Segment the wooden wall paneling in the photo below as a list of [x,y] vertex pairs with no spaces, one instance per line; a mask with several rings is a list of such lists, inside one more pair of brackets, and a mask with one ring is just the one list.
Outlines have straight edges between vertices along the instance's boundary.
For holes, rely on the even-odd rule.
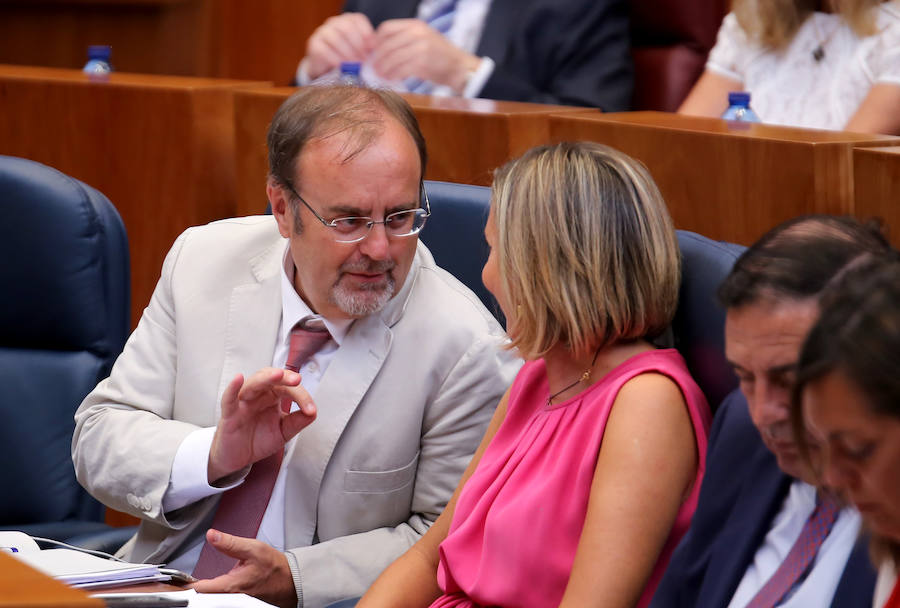
[[[581,108],[474,99],[440,98],[409,94],[405,96],[414,110],[427,143],[429,156],[426,179],[485,185],[490,185],[494,169],[532,147],[550,141],[550,115],[572,113],[587,115],[599,113]],[[236,154],[238,201],[238,215],[262,213],[267,203],[264,192],[267,169],[266,131],[274,113],[283,101],[298,89],[285,86],[260,90],[242,90],[235,94]]]
[[220,77],[271,81],[280,86],[286,86],[292,83],[296,68],[305,51],[306,41],[315,29],[329,17],[340,13],[344,0],[318,0],[314,1],[282,0],[219,0],[216,30],[219,36],[214,53],[216,65],[213,75]]
[[548,143],[550,136],[549,115],[556,113],[599,114],[598,110],[560,106],[481,99],[468,99],[426,96],[409,94],[405,96],[415,111],[429,148],[429,162],[426,177],[430,179],[490,186],[494,169],[537,145]]
[[261,80],[287,85],[291,83],[297,65],[304,52],[307,38],[327,18],[340,12],[344,0],[318,0],[314,2],[291,0],[97,0],[0,0],[0,63],[79,69],[86,61],[87,45],[108,44],[113,47],[112,62],[117,71],[129,72]]
[[266,138],[267,129],[273,115],[280,105],[297,89],[285,87],[276,87],[259,90],[245,90],[236,92],[234,102],[235,140],[236,215],[241,216],[263,214],[268,203],[265,190],[268,165]]
[[857,148],[853,151],[854,171],[854,211],[857,216],[863,219],[874,217],[882,219],[885,223],[888,235],[895,246],[900,246],[900,145],[893,147],[869,148]]
[[788,128],[757,124],[736,124],[716,119],[697,118],[654,112],[636,112],[619,114],[569,115],[551,117],[551,136],[553,140],[584,139],[605,143],[641,160],[649,169],[667,202],[677,227],[692,230],[713,238],[748,244],[779,222],[806,213],[850,213],[853,209],[853,180],[852,149],[858,145],[882,146],[900,142],[896,137]]
[[132,288],[132,320],[135,324],[153,291],[166,252],[178,234],[187,227],[235,215],[233,92],[242,86],[261,87],[262,83],[159,76],[113,74],[108,82],[90,82],[80,71],[0,65],[0,139],[0,153],[33,159],[51,166],[100,190],[115,204],[124,220],[130,244]]
[[91,44],[107,44],[112,46],[111,62],[117,71],[180,75],[212,75],[214,68],[213,43],[220,39],[213,19],[218,0],[0,0],[0,63],[70,68],[75,69],[83,66],[87,58],[87,47]]

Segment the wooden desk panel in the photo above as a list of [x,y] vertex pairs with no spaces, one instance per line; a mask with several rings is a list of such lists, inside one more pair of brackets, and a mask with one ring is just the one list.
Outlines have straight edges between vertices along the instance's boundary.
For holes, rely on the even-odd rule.
[[83,66],[87,59],[87,47],[91,44],[107,44],[113,47],[111,60],[115,69],[126,72],[159,73],[182,75],[210,75],[214,66],[213,44],[219,39],[214,20],[217,0],[0,0],[0,63],[49,66],[75,69]]
[[305,53],[306,41],[315,29],[329,17],[340,13],[345,0],[218,0],[219,39],[214,42],[214,71],[210,74],[218,77],[272,81],[279,86],[286,86],[292,82],[298,63]]
[[0,607],[31,608],[102,608],[105,604],[101,599],[92,598],[83,592],[63,584],[30,567],[0,550]]
[[261,80],[287,85],[292,81],[297,64],[304,53],[307,37],[327,18],[340,12],[343,0],[123,0],[0,0],[0,63],[35,65],[76,69],[85,64],[88,44],[107,44],[113,46],[112,62],[117,71]]
[[888,234],[894,246],[900,246],[900,146],[877,148],[858,148],[853,151],[854,173],[854,194],[855,214],[862,218],[875,217],[883,219],[888,229]]
[[262,87],[262,83],[122,74],[113,74],[107,82],[91,82],[80,71],[0,65],[0,145],[0,154],[24,157],[45,163],[100,190],[114,203],[124,220],[130,244],[132,291],[132,320],[136,323],[155,286],[165,254],[178,234],[187,227],[235,215],[233,91],[242,86]]
[[[536,145],[547,143],[550,137],[550,114],[567,114],[592,115],[600,112],[580,108],[478,99],[443,98],[406,94],[405,98],[413,108],[427,143],[429,158],[425,179],[484,185],[490,185],[494,169]],[[266,131],[273,115],[282,102],[298,89],[287,87],[277,87],[258,90],[242,90],[235,94],[235,121],[238,210],[239,215],[261,213],[267,204],[264,187],[267,168]]]
[[641,160],[648,167],[668,204],[677,227],[695,231],[713,238],[748,244],[779,222],[806,213],[853,213],[853,148],[860,145],[877,146],[897,144],[900,139],[886,136],[788,128],[757,124],[737,124],[719,120],[653,112],[634,113],[555,116],[551,118],[551,134],[554,141],[583,139],[605,143]]

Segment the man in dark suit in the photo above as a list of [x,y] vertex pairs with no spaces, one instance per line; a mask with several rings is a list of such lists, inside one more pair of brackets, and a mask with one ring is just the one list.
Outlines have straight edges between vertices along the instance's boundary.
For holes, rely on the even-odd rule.
[[[651,604],[651,608],[741,608],[748,606],[870,608],[875,574],[868,560],[865,543],[859,540],[860,515],[850,507],[832,509],[833,516],[821,519],[829,498],[816,490],[817,479],[793,441],[788,415],[795,361],[807,332],[818,315],[818,297],[829,282],[862,259],[885,254],[890,247],[878,230],[848,218],[813,216],[792,220],[771,230],[741,256],[719,290],[719,297],[726,309],[726,354],[740,381],[740,389],[727,397],[716,413],[710,437],[705,477],[692,525],[677,548]],[[799,575],[786,575],[799,551],[792,551],[799,538],[812,547],[811,560],[795,569]],[[817,527],[822,531],[815,536],[808,532]]]
[[606,111],[621,111],[629,108],[633,78],[629,43],[627,2],[617,0],[347,0],[343,14],[329,19],[312,34],[297,73],[298,84],[306,84],[332,71],[343,61],[358,61],[381,79],[406,84],[407,90],[459,96],[598,107]]

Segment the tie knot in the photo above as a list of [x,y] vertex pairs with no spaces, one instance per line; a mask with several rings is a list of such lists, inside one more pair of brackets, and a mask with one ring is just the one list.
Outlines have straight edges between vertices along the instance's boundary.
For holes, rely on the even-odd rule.
[[291,331],[289,349],[285,367],[293,371],[297,372],[308,359],[322,348],[331,338],[329,333],[320,317],[305,317],[295,325]]

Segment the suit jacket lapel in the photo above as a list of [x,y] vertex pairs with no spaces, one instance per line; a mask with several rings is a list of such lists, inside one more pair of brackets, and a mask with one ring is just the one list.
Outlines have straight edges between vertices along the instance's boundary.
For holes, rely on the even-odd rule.
[[360,2],[355,8],[367,15],[374,26],[376,27],[382,22],[389,19],[404,18],[413,18],[416,16],[418,7],[420,0],[392,0],[385,2],[380,0],[375,2]]
[[380,370],[390,348],[392,334],[377,316],[356,321],[332,360],[316,391],[317,416],[314,422],[315,432],[302,431],[286,456],[290,463],[286,471],[285,539],[288,547],[305,546],[313,543],[316,529],[319,487],[334,449],[347,423]]
[[745,471],[745,481],[736,498],[735,505],[717,540],[711,555],[709,568],[704,577],[704,584],[697,597],[702,599],[702,606],[727,606],[767,532],[789,489],[792,479],[781,472],[771,453],[764,448],[754,459],[754,464]]
[[476,50],[477,55],[490,57],[499,65],[505,60],[510,44],[512,33],[517,30],[515,23],[519,14],[528,9],[528,3],[520,0],[494,0],[491,5],[486,18],[479,43]]
[[[221,377],[219,382],[218,395],[222,394],[226,386],[236,374],[251,374],[264,367],[271,366],[282,310],[280,280],[280,272],[285,240],[279,239],[249,261],[254,281],[235,286],[231,294],[228,321],[226,327],[225,350]],[[217,418],[220,414],[220,404],[217,404]],[[253,311],[252,318],[247,316],[249,311]]]
[[315,433],[302,431],[286,455],[289,463],[286,472],[285,539],[288,547],[306,546],[313,543],[316,535],[319,488],[333,452],[348,422],[380,371],[390,350],[393,336],[390,327],[400,319],[418,275],[419,261],[423,248],[420,243],[417,254],[403,287],[382,312],[355,321],[325,372],[316,391],[317,416],[310,429],[315,425]]
[[870,539],[864,532],[857,541],[847,561],[831,603],[832,608],[867,608],[872,605],[872,599],[877,575],[876,571],[869,558],[868,544]]

